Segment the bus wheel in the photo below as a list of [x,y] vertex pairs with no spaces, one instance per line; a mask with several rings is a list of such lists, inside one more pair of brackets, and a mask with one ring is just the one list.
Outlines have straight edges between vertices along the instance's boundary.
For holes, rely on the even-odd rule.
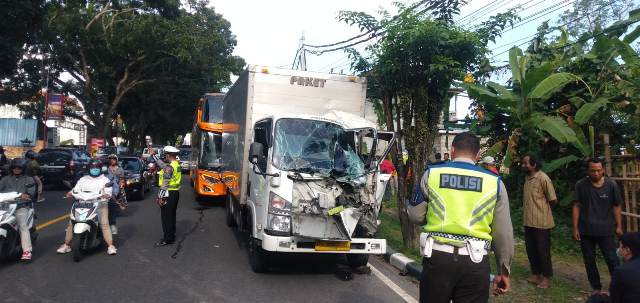
[[234,227],[237,225],[232,211],[233,203],[232,199],[231,194],[227,194],[225,201],[226,222],[227,227]]

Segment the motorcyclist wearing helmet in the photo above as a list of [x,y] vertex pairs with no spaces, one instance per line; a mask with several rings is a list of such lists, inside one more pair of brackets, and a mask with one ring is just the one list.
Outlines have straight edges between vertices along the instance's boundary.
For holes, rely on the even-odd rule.
[[[10,161],[10,175],[6,176],[0,180],[0,192],[4,193],[9,192],[17,192],[22,194],[18,199],[25,201],[32,201],[36,194],[35,182],[33,178],[29,177],[24,174],[26,162],[25,159],[17,158]],[[18,225],[21,239],[21,245],[23,252],[20,260],[27,262],[31,260],[32,256],[32,247],[30,231],[29,232],[28,223],[29,207],[33,206],[30,204],[20,204],[15,213],[16,220]]]
[[109,212],[109,224],[113,235],[117,235],[116,218],[118,213],[120,209],[124,207],[125,204],[116,202],[126,199],[124,192],[124,170],[120,167],[119,167],[117,154],[112,154],[108,156],[106,171],[102,170],[105,174],[111,181],[114,185],[113,197],[110,200],[108,204]]
[[27,161],[25,170],[25,174],[33,178],[37,186],[37,202],[43,202],[44,198],[42,194],[43,190],[43,185],[41,177],[41,171],[40,166],[36,159],[38,155],[34,151],[29,150],[25,153],[25,157]]
[[[111,187],[110,181],[102,172],[102,163],[98,160],[92,160],[89,164],[89,174],[79,179],[73,190],[67,193],[67,197],[72,197],[72,192],[76,192],[86,190],[92,191],[95,190],[104,190],[103,198],[107,199],[111,199],[113,190]],[[107,253],[110,255],[114,255],[118,252],[116,248],[113,244],[112,234],[108,222],[108,207],[104,204],[100,204],[98,207],[99,222],[104,240],[107,244]],[[62,254],[71,252],[70,244],[73,237],[73,228],[70,220],[66,230],[64,242],[58,249],[57,252]]]

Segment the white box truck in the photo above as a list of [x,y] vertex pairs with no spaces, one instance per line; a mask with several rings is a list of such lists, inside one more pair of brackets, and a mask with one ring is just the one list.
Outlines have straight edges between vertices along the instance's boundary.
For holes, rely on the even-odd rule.
[[377,131],[374,123],[364,119],[366,90],[366,79],[361,77],[306,72],[256,66],[249,66],[239,77],[226,95],[223,106],[222,179],[228,189],[226,202],[227,224],[247,231],[249,238],[249,257],[253,271],[260,272],[268,268],[266,252],[315,253],[346,253],[348,262],[353,267],[367,265],[369,254],[382,254],[386,252],[386,240],[375,238],[381,204],[381,193],[388,177],[380,176],[379,163],[386,155],[394,139],[393,133]]

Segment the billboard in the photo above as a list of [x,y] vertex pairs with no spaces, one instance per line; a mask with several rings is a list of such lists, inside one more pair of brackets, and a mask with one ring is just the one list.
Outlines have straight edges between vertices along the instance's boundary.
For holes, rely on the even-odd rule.
[[64,120],[64,95],[55,93],[47,93],[46,102],[46,120]]

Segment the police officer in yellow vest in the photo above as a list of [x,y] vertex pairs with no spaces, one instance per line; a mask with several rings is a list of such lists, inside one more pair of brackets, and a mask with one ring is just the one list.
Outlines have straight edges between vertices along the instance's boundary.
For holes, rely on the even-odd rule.
[[160,189],[158,193],[157,202],[161,209],[161,219],[164,236],[154,245],[158,247],[172,244],[175,242],[176,224],[176,212],[179,198],[179,194],[181,182],[181,171],[177,157],[179,150],[171,145],[164,148],[164,153],[169,164],[164,163],[155,153],[153,156],[157,164],[161,169],[159,177],[159,183]]
[[409,210],[410,220],[415,224],[424,225],[420,240],[423,268],[420,285],[420,302],[447,303],[452,301],[456,303],[487,303],[489,295],[490,267],[488,253],[492,249],[496,256],[498,272],[493,282],[493,291],[495,295],[504,294],[510,290],[510,267],[514,251],[513,231],[509,210],[508,196],[504,185],[498,176],[475,165],[480,146],[479,138],[469,133],[460,133],[453,139],[451,150],[453,161],[429,166],[422,178],[420,185],[427,201],[421,202]]

